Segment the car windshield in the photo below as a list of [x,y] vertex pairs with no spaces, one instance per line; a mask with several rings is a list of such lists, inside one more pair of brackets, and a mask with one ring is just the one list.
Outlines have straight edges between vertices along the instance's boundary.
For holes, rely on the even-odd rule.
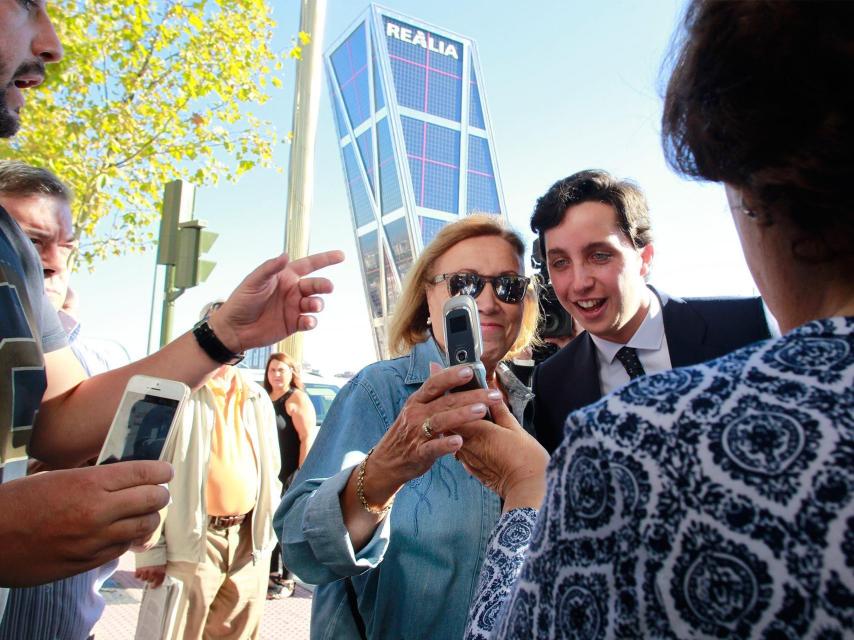
[[304,387],[314,407],[317,418],[317,425],[321,425],[339,389],[339,387],[333,385],[313,382],[305,382]]

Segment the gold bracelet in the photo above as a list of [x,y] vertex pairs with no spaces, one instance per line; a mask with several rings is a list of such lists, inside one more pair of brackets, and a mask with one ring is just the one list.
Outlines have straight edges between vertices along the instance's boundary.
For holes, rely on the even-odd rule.
[[356,491],[358,497],[361,504],[366,511],[374,515],[385,515],[391,508],[393,504],[393,499],[388,505],[381,509],[374,508],[367,501],[364,494],[364,480],[367,461],[375,449],[372,447],[369,451],[366,456],[360,464],[358,469]]

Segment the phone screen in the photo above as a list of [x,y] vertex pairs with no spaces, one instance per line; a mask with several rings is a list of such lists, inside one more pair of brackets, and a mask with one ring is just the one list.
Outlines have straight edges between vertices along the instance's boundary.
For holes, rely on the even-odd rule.
[[456,334],[467,330],[468,326],[468,323],[465,316],[461,315],[455,315],[449,317],[448,322],[448,328],[451,333]]
[[102,457],[101,464],[132,460],[158,460],[166,443],[170,428],[179,404],[179,400],[138,393],[128,392],[116,417],[115,423],[109,434]]

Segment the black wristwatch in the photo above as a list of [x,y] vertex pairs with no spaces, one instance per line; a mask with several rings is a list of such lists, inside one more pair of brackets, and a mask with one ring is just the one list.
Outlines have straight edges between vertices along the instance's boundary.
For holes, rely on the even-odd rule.
[[236,365],[244,359],[245,353],[235,353],[228,349],[214,333],[207,320],[203,319],[194,326],[192,331],[199,345],[208,356],[215,361],[225,365]]

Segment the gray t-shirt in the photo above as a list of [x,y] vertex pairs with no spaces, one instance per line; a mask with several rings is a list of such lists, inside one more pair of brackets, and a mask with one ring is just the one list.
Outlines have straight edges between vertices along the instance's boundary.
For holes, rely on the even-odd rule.
[[[46,388],[43,353],[56,350],[66,345],[66,338],[55,311],[45,297],[42,265],[32,243],[4,209],[0,206],[0,483],[26,475],[27,449],[35,417]],[[6,589],[0,589],[0,618],[5,607]]]
[[[33,245],[6,211],[0,208],[0,382],[0,478],[0,482],[21,475],[20,470],[11,467],[26,467],[26,450],[35,416],[46,388],[43,353],[59,349],[68,343],[55,311],[45,297],[42,265]],[[17,461],[24,464],[11,464]]]

